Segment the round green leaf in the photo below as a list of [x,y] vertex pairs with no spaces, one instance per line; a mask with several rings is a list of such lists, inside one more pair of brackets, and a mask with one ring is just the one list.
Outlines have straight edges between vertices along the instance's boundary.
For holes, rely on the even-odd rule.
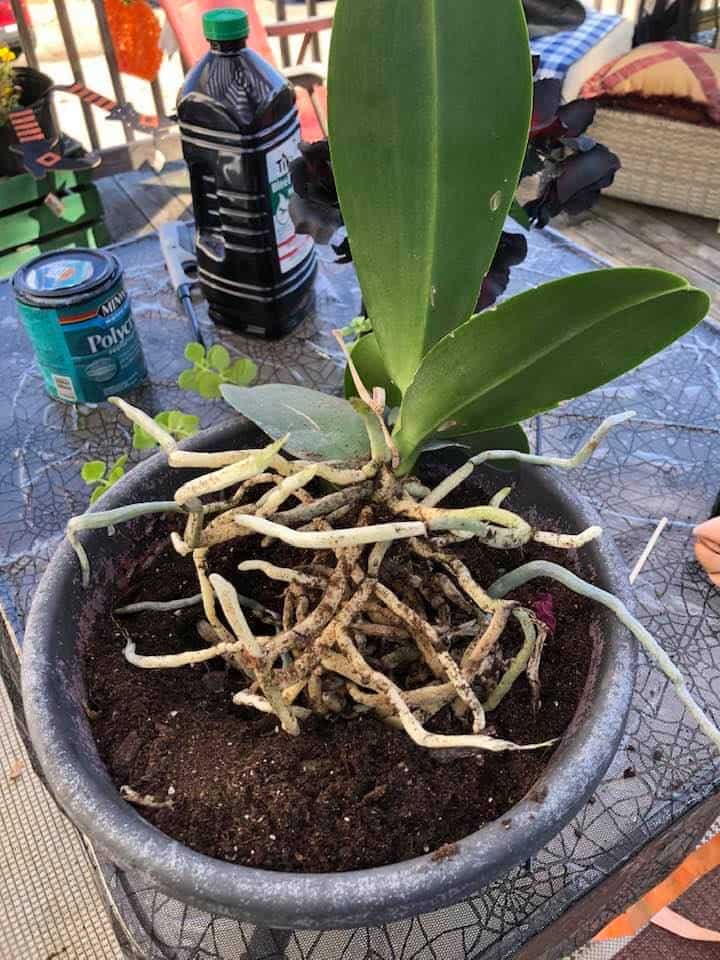
[[187,344],[184,350],[184,355],[186,359],[195,364],[202,363],[205,359],[206,356],[204,347],[200,344],[194,341]]
[[225,372],[223,378],[224,381],[241,386],[249,385],[256,378],[257,372],[257,366],[250,358],[237,358]]
[[162,411],[154,417],[155,422],[159,425],[166,429],[171,429],[172,416],[175,411]]
[[213,368],[218,371],[225,371],[230,365],[230,356],[226,348],[220,344],[214,344],[207,353],[207,363]]
[[178,419],[177,432],[184,437],[188,437],[194,435],[198,430],[200,425],[200,421],[198,416],[190,414],[182,414],[178,411]]
[[198,376],[196,389],[202,397],[209,399],[219,398],[221,396],[219,388],[220,380],[219,375],[210,371],[202,371]]
[[178,378],[178,384],[182,389],[190,391],[196,391],[198,388],[198,372],[193,369],[186,369],[181,372]]
[[[182,411],[173,410],[171,411],[164,411],[162,414],[155,418],[157,422],[164,426],[169,432],[174,433],[181,425],[183,415]],[[164,417],[162,422],[157,418],[160,416]]]
[[106,466],[104,462],[97,460],[84,463],[81,469],[81,478],[88,484],[95,483],[102,479],[105,473]]

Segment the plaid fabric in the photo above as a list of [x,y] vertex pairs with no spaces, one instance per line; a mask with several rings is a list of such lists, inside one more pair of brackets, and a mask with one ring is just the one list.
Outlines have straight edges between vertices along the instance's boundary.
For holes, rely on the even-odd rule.
[[593,47],[615,28],[622,19],[620,15],[612,15],[588,11],[584,23],[576,29],[559,33],[532,41],[531,45],[532,53],[541,57],[541,62],[537,77],[542,78],[553,77],[563,79],[571,67]]

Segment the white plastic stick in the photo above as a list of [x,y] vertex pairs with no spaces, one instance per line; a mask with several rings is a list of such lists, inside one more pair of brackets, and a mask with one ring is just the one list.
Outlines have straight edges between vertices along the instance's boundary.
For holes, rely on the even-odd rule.
[[630,575],[629,580],[630,584],[634,584],[637,578],[644,567],[649,557],[668,523],[668,517],[663,517],[658,524],[646,546],[641,554]]

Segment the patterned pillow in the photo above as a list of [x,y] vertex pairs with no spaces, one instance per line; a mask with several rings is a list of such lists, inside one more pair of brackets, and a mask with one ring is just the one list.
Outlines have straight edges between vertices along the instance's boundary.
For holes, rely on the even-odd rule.
[[697,44],[674,41],[667,41],[642,45],[605,66],[583,86],[581,95],[586,98],[605,96],[619,97],[633,95],[649,97],[670,97],[692,102],[706,108],[709,118],[720,124],[720,52]]

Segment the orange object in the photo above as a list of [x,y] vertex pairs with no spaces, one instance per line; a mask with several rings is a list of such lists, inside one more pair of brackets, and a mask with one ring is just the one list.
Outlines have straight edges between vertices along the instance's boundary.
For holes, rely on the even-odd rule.
[[663,908],[652,919],[653,924],[677,936],[690,940],[701,942],[711,942],[720,943],[720,932],[700,926],[668,908]]
[[[275,66],[275,58],[269,43],[267,32],[256,8],[255,0],[208,0],[159,0],[176,37],[182,60],[186,70],[203,57],[209,47],[202,30],[202,14],[209,10],[225,7],[229,5],[243,10],[247,13],[250,30],[248,45],[267,61]],[[307,91],[299,86],[295,86],[296,100],[301,126],[301,134],[304,140],[315,141],[325,136],[318,120],[315,107]],[[322,115],[326,117],[326,88],[318,85],[313,96]]]
[[605,927],[593,940],[600,941],[634,936],[665,908],[676,900],[697,881],[720,865],[720,835],[716,835],[700,847],[693,851],[675,870],[669,877],[649,892],[639,901]]
[[157,78],[163,55],[159,45],[161,27],[147,0],[104,0],[108,24],[120,71],[140,78],[150,82]]

